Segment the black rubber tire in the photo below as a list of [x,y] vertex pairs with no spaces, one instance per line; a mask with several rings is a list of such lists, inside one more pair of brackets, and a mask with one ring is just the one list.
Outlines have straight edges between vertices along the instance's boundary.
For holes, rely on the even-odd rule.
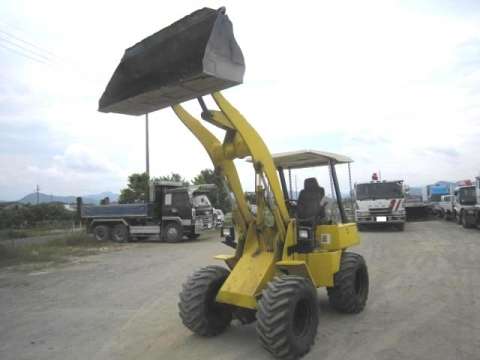
[[461,225],[462,223],[462,216],[463,212],[459,212],[461,213],[455,213],[456,217],[455,215],[455,220],[457,224]]
[[461,217],[461,223],[463,228],[472,228],[473,226],[468,220],[468,218],[465,212],[462,212]]
[[116,224],[113,228],[111,232],[111,236],[113,241],[121,243],[130,241],[129,240],[129,233],[128,229],[124,224],[120,223],[121,224]]
[[223,332],[229,325],[232,319],[232,308],[227,305],[215,302],[215,298],[220,288],[229,275],[229,271],[225,268],[218,266],[211,265],[201,269],[196,272],[183,284],[183,288],[180,294],[180,301],[178,304],[180,316],[184,325],[193,332],[199,335],[207,337],[215,336]]
[[262,297],[258,302],[256,330],[262,346],[278,359],[297,359],[308,353],[315,340],[318,323],[318,309],[316,289],[308,278],[291,275],[283,275],[273,279],[262,292]]
[[340,270],[334,276],[334,286],[327,289],[330,305],[338,311],[345,313],[359,313],[364,309],[368,297],[369,285],[368,270],[364,258],[359,254],[348,252],[343,252],[341,259]]
[[182,241],[183,239],[183,231],[182,226],[175,222],[171,222],[173,223],[168,223],[164,228],[162,237],[165,242],[172,243],[177,243]]
[[111,232],[109,227],[105,225],[98,225],[94,227],[93,232],[94,236],[97,241],[109,241],[111,237]]
[[188,238],[192,240],[199,238],[201,234],[191,234],[187,235]]
[[400,231],[404,231],[405,229],[405,223],[402,223],[397,225],[397,229]]

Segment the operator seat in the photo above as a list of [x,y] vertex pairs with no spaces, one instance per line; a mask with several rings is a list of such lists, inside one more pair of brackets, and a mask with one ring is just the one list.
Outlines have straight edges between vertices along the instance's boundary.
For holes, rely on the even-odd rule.
[[325,217],[325,209],[322,201],[325,195],[325,189],[319,186],[316,178],[307,178],[304,182],[304,189],[300,193],[297,203],[297,220],[301,223],[309,222],[312,226],[320,223]]

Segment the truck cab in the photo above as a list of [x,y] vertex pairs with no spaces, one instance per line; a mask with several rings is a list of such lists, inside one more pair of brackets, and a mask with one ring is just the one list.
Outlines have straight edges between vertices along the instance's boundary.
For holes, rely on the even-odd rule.
[[477,224],[478,220],[477,205],[477,199],[478,185],[476,184],[474,185],[460,186],[454,189],[454,193],[455,197],[454,210],[454,215],[456,220],[458,224],[462,224],[463,227],[467,228]]
[[454,218],[454,217],[455,195],[442,195],[438,204],[438,216],[443,218],[447,220]]
[[387,224],[391,224],[395,226],[400,230],[404,230],[406,218],[405,207],[405,190],[403,180],[385,181],[372,180],[371,182],[361,183],[355,184],[355,214],[357,223],[361,228],[370,225]]
[[113,204],[94,206],[81,206],[81,216],[86,224],[88,232],[93,233],[97,240],[106,240],[111,239],[118,242],[126,242],[133,238],[145,238],[156,237],[161,240],[174,243],[180,241],[185,237],[192,239],[196,238],[204,231],[213,227],[213,209],[207,195],[216,185],[208,185],[184,186],[179,182],[159,181],[153,181],[150,185],[150,196],[151,202],[145,203],[123,204]]

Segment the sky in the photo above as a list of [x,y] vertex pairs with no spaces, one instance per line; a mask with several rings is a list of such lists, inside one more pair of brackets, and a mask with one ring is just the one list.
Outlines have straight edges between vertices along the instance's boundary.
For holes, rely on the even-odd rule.
[[[98,100],[126,48],[202,6],[217,8],[225,5],[246,62],[244,84],[224,91],[224,95],[240,110],[261,135],[272,152],[311,149],[342,153],[353,158],[352,177],[354,182],[368,181],[372,173],[380,171],[383,179],[403,179],[411,186],[425,185],[440,180],[472,179],[480,173],[478,150],[480,135],[480,1],[266,1],[253,3],[248,1],[84,1],[80,2],[4,0],[0,3],[0,200],[18,200],[39,185],[41,192],[59,195],[81,195],[106,191],[117,192],[126,185],[128,174],[145,171],[145,131],[143,118],[97,112]],[[206,152],[168,108],[150,115],[150,171],[153,177],[178,172],[189,180],[211,164]],[[252,190],[254,178],[250,164],[236,160],[245,190]],[[295,172],[299,189],[305,176],[317,176],[325,187],[329,186],[325,168]],[[349,182],[345,166],[338,171],[343,187]],[[186,107],[197,115],[199,108],[193,101]]]

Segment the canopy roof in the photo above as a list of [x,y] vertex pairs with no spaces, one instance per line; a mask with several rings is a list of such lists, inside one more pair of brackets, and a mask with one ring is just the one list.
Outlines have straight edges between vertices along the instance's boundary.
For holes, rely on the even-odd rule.
[[311,150],[300,150],[296,151],[271,154],[276,167],[281,167],[285,169],[295,169],[322,166],[327,166],[331,160],[335,164],[344,164],[353,162],[352,158],[342,155],[323,151]]

